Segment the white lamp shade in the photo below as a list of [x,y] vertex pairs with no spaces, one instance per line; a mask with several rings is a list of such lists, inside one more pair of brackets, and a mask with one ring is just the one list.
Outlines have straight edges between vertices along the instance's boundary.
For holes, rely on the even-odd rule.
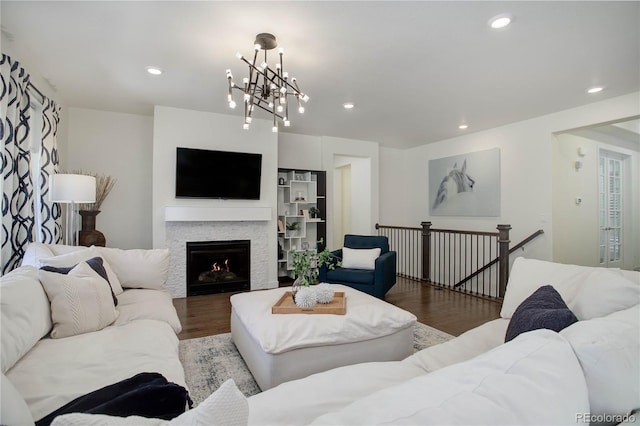
[[76,203],[91,203],[96,201],[96,178],[92,176],[73,174],[55,174],[50,176],[49,185],[49,195],[50,201],[56,202],[67,203],[75,202]]

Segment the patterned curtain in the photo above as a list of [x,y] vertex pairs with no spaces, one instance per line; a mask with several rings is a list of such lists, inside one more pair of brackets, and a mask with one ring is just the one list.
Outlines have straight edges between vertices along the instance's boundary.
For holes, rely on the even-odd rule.
[[[47,201],[48,179],[49,175],[56,172],[58,160],[55,136],[59,119],[59,108],[52,102],[45,98],[42,135],[41,164],[37,188],[34,184],[30,171],[32,157],[30,149],[31,145],[30,110],[29,75],[18,62],[3,54],[0,63],[0,140],[2,140],[0,189],[2,193],[2,243],[0,255],[0,276],[17,267],[29,242],[39,239],[44,242],[59,242],[61,233],[59,224],[57,220],[60,216],[60,207]],[[38,228],[40,236],[34,234]]]
[[41,151],[40,168],[40,225],[39,229],[40,237],[36,240],[43,243],[59,243],[62,239],[62,227],[59,219],[61,216],[61,208],[59,203],[54,203],[48,200],[49,184],[49,176],[58,172],[58,166],[59,162],[56,138],[58,127],[60,120],[60,109],[54,101],[45,98],[45,103],[43,113],[43,121]]

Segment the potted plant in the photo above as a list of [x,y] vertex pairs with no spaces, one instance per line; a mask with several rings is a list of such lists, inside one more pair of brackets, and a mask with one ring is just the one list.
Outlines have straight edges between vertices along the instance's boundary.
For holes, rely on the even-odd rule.
[[299,229],[299,222],[295,221],[291,222],[287,222],[286,224],[286,227],[289,232],[289,236],[294,236],[298,233],[295,232]]
[[320,210],[316,207],[314,206],[309,208],[309,214],[311,218],[318,218],[320,214]]
[[[295,302],[295,293],[302,287],[306,287],[316,282],[319,274],[319,268],[323,266],[333,270],[337,266],[341,266],[341,262],[336,257],[326,248],[318,253],[314,250],[293,251],[292,256],[293,260],[291,263],[295,280],[292,286],[292,295]],[[323,244],[323,238],[316,243]]]

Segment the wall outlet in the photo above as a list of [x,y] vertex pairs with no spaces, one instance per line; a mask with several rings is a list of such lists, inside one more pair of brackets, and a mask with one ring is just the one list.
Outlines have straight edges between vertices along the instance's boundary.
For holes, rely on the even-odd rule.
[[575,197],[575,204],[579,206],[579,204],[580,206],[582,202],[582,198],[580,197]]

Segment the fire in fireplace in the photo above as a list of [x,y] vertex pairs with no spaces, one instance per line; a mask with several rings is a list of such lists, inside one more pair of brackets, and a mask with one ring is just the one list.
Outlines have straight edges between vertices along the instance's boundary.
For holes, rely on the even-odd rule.
[[215,293],[238,291],[250,289],[250,240],[245,240],[225,241],[187,242],[187,296]]

